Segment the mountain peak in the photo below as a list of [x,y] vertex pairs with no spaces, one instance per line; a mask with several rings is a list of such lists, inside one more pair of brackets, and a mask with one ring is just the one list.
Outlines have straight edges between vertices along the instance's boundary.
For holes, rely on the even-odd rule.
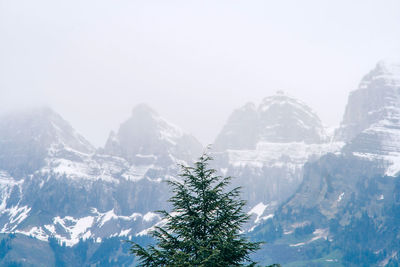
[[321,122],[317,115],[307,105],[296,99],[288,96],[282,91],[278,91],[275,95],[264,98],[258,107],[251,103],[244,106],[234,111],[214,143],[216,150],[235,149],[255,149],[259,142],[286,143],[293,142],[320,143],[324,141],[324,130]]
[[387,61],[380,61],[376,65],[362,80],[358,89],[350,93],[344,116],[341,125],[336,134],[335,138],[348,143],[344,149],[351,152],[372,158],[393,157],[400,155],[400,146],[397,140],[400,140],[400,64]]
[[286,93],[282,90],[277,90],[276,93],[276,95],[285,95]]
[[350,93],[344,116],[342,121],[341,126],[336,135],[336,139],[342,140],[346,142],[350,141],[359,134],[373,125],[381,121],[388,120],[395,122],[395,120],[400,119],[400,103],[399,99],[400,91],[400,64],[387,61],[379,61],[374,68],[362,79],[359,88]]
[[400,62],[393,61],[387,60],[381,60],[376,64],[375,68],[371,70],[368,74],[364,76],[360,84],[359,89],[365,89],[371,86],[391,86],[400,87]]
[[307,104],[297,99],[290,96],[283,91],[279,90],[281,91],[277,91],[275,95],[269,96],[264,98],[261,103],[259,107],[260,112],[261,111],[266,111],[274,105],[279,105],[281,106],[286,105],[296,107],[305,111],[312,117],[316,118],[317,119],[318,117]]
[[159,116],[159,114],[152,108],[147,104],[145,103],[141,103],[137,105],[132,109],[132,111],[131,115],[134,116],[140,115],[144,115]]
[[130,116],[126,121],[121,124],[117,133],[112,132],[105,146],[104,151],[109,154],[122,157],[133,163],[138,163],[142,162],[143,157],[158,156],[165,162],[169,162],[172,157],[183,160],[193,160],[192,156],[199,154],[202,148],[201,144],[192,136],[183,132],[180,128],[167,121],[149,106],[145,104],[141,104],[134,107]]
[[66,121],[57,113],[48,107],[26,109],[3,114],[0,118],[0,169],[4,169],[13,173],[16,171],[22,173],[27,173],[33,171],[42,166],[45,158],[51,156],[51,154],[61,149],[74,150],[83,153],[89,153],[94,151],[92,145],[74,130],[70,124]]
[[260,140],[268,142],[280,142],[284,143],[291,142],[320,143],[323,141],[323,126],[318,116],[314,113],[312,109],[304,103],[281,92],[277,92],[277,94],[269,97],[264,98],[258,109],[260,118]]
[[388,73],[399,75],[400,73],[400,62],[395,60],[387,59],[383,59],[385,60],[381,60],[376,64],[376,68],[382,69],[384,71]]
[[250,102],[243,106],[233,111],[224,127],[216,139],[213,146],[216,151],[222,151],[228,149],[254,149],[256,145],[257,141],[258,129],[258,116],[257,109],[254,103]]

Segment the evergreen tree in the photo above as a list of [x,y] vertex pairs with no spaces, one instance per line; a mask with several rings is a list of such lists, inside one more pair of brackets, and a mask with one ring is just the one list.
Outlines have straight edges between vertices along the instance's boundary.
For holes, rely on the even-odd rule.
[[172,204],[172,212],[158,211],[163,215],[164,226],[156,227],[152,234],[157,242],[156,246],[148,246],[147,249],[137,244],[132,242],[131,252],[137,255],[140,259],[140,266],[229,266],[256,265],[250,259],[249,254],[259,249],[261,244],[257,242],[250,242],[240,233],[241,227],[250,217],[242,211],[246,202],[240,199],[240,186],[231,190],[226,190],[232,177],[224,177],[216,175],[216,170],[208,167],[209,161],[213,159],[204,153],[193,167],[181,166],[182,171],[180,175],[182,181],[168,181],[174,195],[169,200]]

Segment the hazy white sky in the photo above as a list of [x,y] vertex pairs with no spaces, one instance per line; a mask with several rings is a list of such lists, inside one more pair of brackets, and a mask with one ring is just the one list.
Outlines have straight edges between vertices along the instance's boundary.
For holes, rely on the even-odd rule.
[[50,105],[96,146],[103,146],[111,129],[117,129],[120,123],[128,117],[133,106],[145,101],[166,118],[196,136],[204,143],[211,143],[233,110],[249,101],[260,102],[262,98],[281,90],[308,103],[319,115],[325,125],[337,125],[341,120],[349,91],[354,90],[362,77],[382,58],[400,58],[400,0],[352,0],[276,1],[228,0],[224,1],[112,0],[70,0],[66,1],[42,0],[0,0],[0,111],[36,105]]

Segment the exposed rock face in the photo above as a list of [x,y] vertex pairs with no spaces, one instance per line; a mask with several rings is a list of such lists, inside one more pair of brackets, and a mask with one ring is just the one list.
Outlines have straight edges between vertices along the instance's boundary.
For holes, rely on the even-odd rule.
[[388,128],[393,127],[397,128],[399,124],[400,114],[400,64],[390,63],[382,61],[377,64],[375,68],[363,78],[357,90],[351,92],[340,129],[336,132],[336,139],[348,142],[352,141],[358,134],[365,130],[378,124]]
[[300,101],[286,95],[282,92],[278,92],[276,95],[265,98],[257,108],[253,103],[249,103],[233,112],[215,141],[214,148],[218,151],[223,151],[229,149],[244,150],[256,149],[258,142],[286,143],[295,142],[304,142],[308,144],[312,144],[323,143],[326,138],[322,124],[318,116],[305,104]]
[[[379,177],[383,175],[383,170],[378,163],[372,164],[368,160],[352,156],[335,155],[329,154],[310,164],[305,167],[303,182],[296,193],[281,207],[283,214],[293,215],[293,223],[300,218],[305,220],[307,219],[302,213],[305,209],[314,210],[323,217],[327,221],[333,218],[339,213],[346,212],[342,210],[351,199],[353,192],[359,192],[356,188],[362,179],[371,179],[375,177]],[[348,221],[348,218],[341,218]]]
[[260,121],[259,125],[259,140],[266,142],[286,143],[293,142],[304,142],[310,144],[322,143],[324,140],[324,130],[321,122],[317,115],[305,104],[293,98],[288,97],[282,93],[278,93],[277,95],[265,98],[262,102],[258,109]]
[[116,134],[112,132],[105,146],[104,153],[117,156],[127,159],[131,163],[156,162],[160,164],[170,164],[175,159],[187,161],[192,161],[202,152],[202,145],[192,136],[183,132],[182,130],[163,119],[153,110],[145,104],[141,104],[134,108],[130,118],[122,124]]
[[[327,154],[317,161],[305,165],[303,182],[295,193],[275,211],[273,219],[266,221],[262,225],[255,229],[252,235],[260,240],[266,240],[270,244],[263,248],[271,251],[261,251],[260,254],[266,254],[276,262],[284,264],[301,261],[307,266],[312,266],[311,262],[317,259],[331,258],[334,252],[333,260],[345,266],[386,266],[380,262],[388,261],[395,256],[399,248],[396,233],[400,231],[398,223],[400,216],[398,212],[399,206],[399,180],[384,175],[384,170],[379,162],[373,161],[348,154],[344,155]],[[354,253],[362,251],[362,255]],[[364,255],[374,255],[373,257]]]
[[223,128],[221,132],[217,137],[214,144],[213,148],[217,151],[222,151],[226,149],[255,149],[256,147],[259,131],[258,133],[259,125],[259,115],[256,109],[256,106],[252,103],[247,103],[246,105],[234,111]]

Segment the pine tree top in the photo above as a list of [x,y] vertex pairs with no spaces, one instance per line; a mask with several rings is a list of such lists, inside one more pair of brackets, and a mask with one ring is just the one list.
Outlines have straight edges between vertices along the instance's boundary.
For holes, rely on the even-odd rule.
[[192,167],[181,165],[181,180],[167,181],[172,189],[173,196],[169,200],[172,205],[172,210],[168,212],[164,210],[158,212],[163,216],[164,226],[155,227],[152,235],[158,243],[146,249],[136,243],[132,243],[131,252],[137,255],[140,259],[140,266],[239,266],[247,264],[254,265],[249,256],[253,252],[260,248],[261,243],[248,241],[240,232],[244,223],[248,221],[249,217],[243,210],[246,202],[240,198],[240,187],[226,190],[232,178],[219,176],[215,169],[209,168],[209,162],[213,159],[205,152]]

